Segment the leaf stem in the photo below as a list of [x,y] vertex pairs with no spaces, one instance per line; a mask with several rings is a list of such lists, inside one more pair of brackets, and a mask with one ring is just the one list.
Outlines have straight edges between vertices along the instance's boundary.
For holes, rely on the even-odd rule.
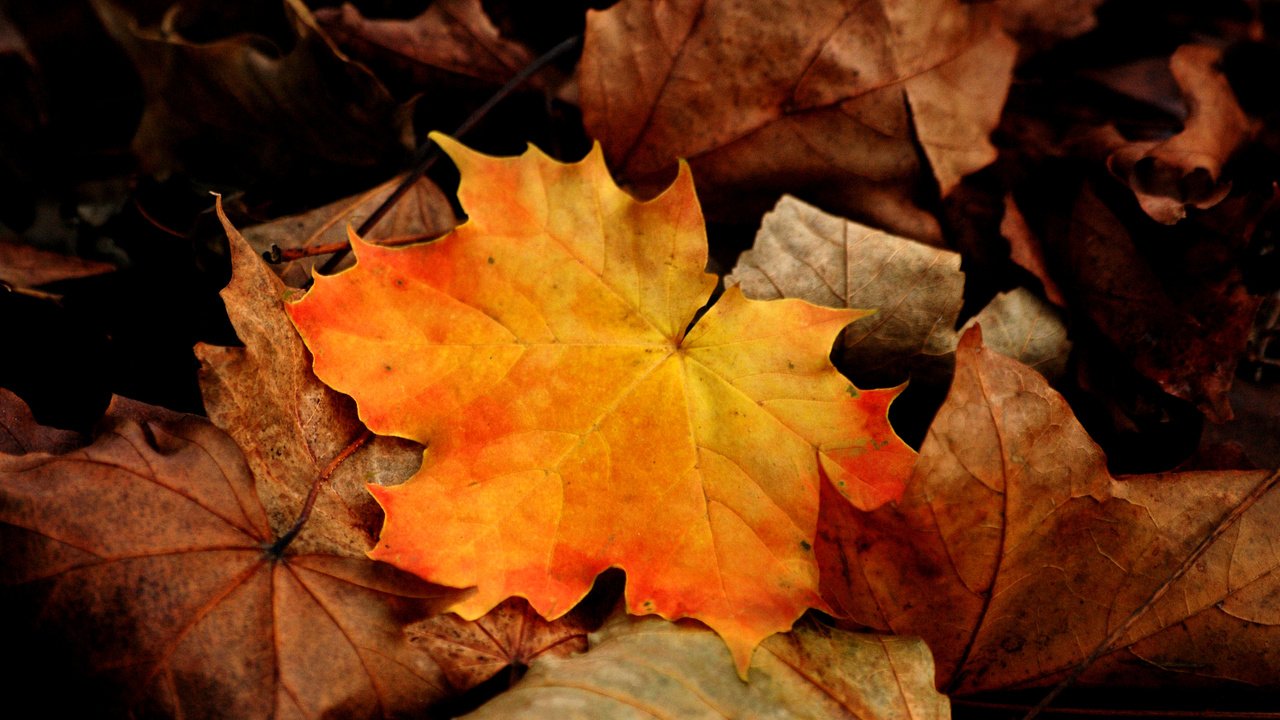
[[299,516],[292,526],[271,545],[267,548],[266,553],[274,558],[282,557],[285,550],[298,535],[309,518],[317,499],[320,488],[324,485],[343,462],[367,442],[372,437],[372,433],[366,428],[349,444],[335,456],[314,481],[305,500]]
[[[563,41],[532,61],[502,86],[453,131],[452,136],[460,138],[469,132],[500,102],[526,81],[553,61],[580,46],[584,36],[577,35]],[[355,232],[362,237],[371,230],[408,191],[427,170],[431,168],[439,157],[439,147],[429,137],[416,149],[411,170],[407,173],[396,188],[361,224]],[[349,251],[348,243],[342,243],[342,247],[320,267],[320,274],[328,274],[332,272]]]
[[1023,720],[1032,720],[1047,709],[1054,699],[1077,680],[1081,674],[1128,632],[1138,619],[1168,591],[1170,587],[1185,575],[1218,538],[1237,522],[1239,518],[1280,481],[1280,470],[1276,470],[1261,482],[1214,527],[1186,557],[1177,569],[1141,604],[1081,662],[1036,705],[1028,711]]

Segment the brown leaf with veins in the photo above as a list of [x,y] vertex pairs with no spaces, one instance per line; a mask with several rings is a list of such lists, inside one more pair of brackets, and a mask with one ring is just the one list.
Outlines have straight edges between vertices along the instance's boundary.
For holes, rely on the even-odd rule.
[[413,19],[368,19],[352,4],[344,3],[341,8],[321,8],[316,11],[316,18],[327,33],[352,57],[373,68],[382,77],[416,91],[458,83],[461,78],[493,85],[503,84],[533,60],[533,54],[521,44],[503,38],[485,12],[480,0],[438,0]]
[[[945,385],[951,377],[954,352],[960,336],[955,328],[963,303],[964,278],[960,255],[899,237],[827,214],[788,195],[764,218],[753,248],[743,253],[732,273],[725,280],[727,286],[740,285],[747,296],[754,299],[798,298],[829,307],[878,308],[874,314],[850,324],[840,340],[844,364],[854,379],[874,388],[898,384],[905,380]],[[1049,378],[1062,374],[1070,348],[1065,328],[1051,307],[1024,289],[998,295],[967,326],[980,321],[991,337],[992,347],[1038,369]]]
[[[311,357],[284,311],[284,303],[290,292],[222,214],[232,259],[232,282],[221,292],[229,316],[245,348],[230,348],[199,344],[194,350],[201,362],[200,383],[208,417],[238,443],[257,482],[257,491],[276,532],[281,532],[296,520],[312,484],[333,457],[365,431],[351,399],[324,386],[311,371]],[[368,441],[340,466],[321,490],[311,518],[297,542],[303,548],[360,558],[374,543],[382,514],[365,487],[369,483],[392,485],[406,480],[421,464],[422,446],[409,440],[378,436]]]
[[420,710],[445,694],[448,685],[439,667],[407,641],[402,625],[434,612],[453,593],[381,564],[364,559],[302,553],[290,546],[281,555],[268,549],[276,539],[254,491],[254,481],[239,449],[229,437],[201,418],[141,423],[108,416],[103,431],[89,447],[59,455],[0,456],[0,533],[5,549],[0,582],[37,584],[46,593],[40,620],[74,642],[92,670],[115,680],[129,693],[125,701],[137,715],[196,718],[317,717],[387,717]]
[[562,720],[574,718],[717,720],[742,718],[811,719],[942,720],[949,717],[949,701],[932,686],[933,666],[928,648],[919,639],[855,634],[804,622],[792,632],[767,639],[753,658],[748,683],[735,675],[727,650],[713,633],[693,624],[668,622],[654,617],[633,618],[619,612],[591,638],[588,654],[565,658],[545,657],[538,659],[521,682],[465,718],[472,720],[515,718]]
[[954,695],[1055,683],[1099,653],[1092,675],[1131,684],[1171,666],[1195,674],[1275,686],[1280,678],[1280,558],[1274,542],[1280,495],[1273,488],[1277,476],[1266,472],[1223,472],[1138,476],[1117,481],[1107,473],[1105,457],[1076,421],[1065,401],[1035,372],[982,346],[977,329],[966,334],[957,352],[956,380],[926,439],[906,496],[898,505],[866,513],[824,501],[817,546],[826,600],[858,626],[922,636],[936,657],[939,687]]
[[599,623],[599,618],[591,619],[586,612],[575,611],[552,622],[546,621],[522,598],[509,598],[480,619],[467,621],[452,613],[437,615],[411,624],[405,629],[410,641],[434,658],[444,671],[455,689],[461,691],[470,689],[509,667],[524,668],[540,656],[560,657],[587,651],[587,633]]
[[[363,193],[342,199],[313,210],[246,228],[242,237],[258,253],[273,253],[273,248],[289,253],[311,252],[315,255],[286,260],[270,266],[288,286],[300,288],[310,283],[312,270],[326,262],[330,253],[348,246],[348,227],[357,228],[387,199],[401,182],[401,178],[395,178]],[[445,233],[458,223],[448,199],[432,181],[424,177],[417,180],[414,184],[363,237],[370,242],[393,245],[427,240]],[[333,269],[342,270],[354,263],[354,259],[350,255]]]
[[17,395],[6,389],[0,387],[0,453],[14,455],[38,451],[55,453],[64,452],[79,446],[82,440],[78,433],[40,425],[35,419],[29,408]]
[[963,176],[988,164],[997,156],[987,137],[996,124],[1009,86],[1016,45],[1001,31],[995,7],[950,0],[909,3],[898,0],[839,0],[735,3],[722,0],[624,0],[607,11],[589,13],[579,80],[584,124],[603,145],[612,167],[627,181],[655,189],[669,183],[678,156],[691,164],[707,216],[728,216],[768,207],[784,191],[909,237],[937,241],[941,234],[936,220],[913,200],[935,181],[945,196]]
[[1221,49],[1203,45],[1183,45],[1170,57],[1169,66],[1187,104],[1188,112],[1182,131],[1163,141],[1129,141],[1111,124],[1091,134],[1086,142],[1094,146],[1093,151],[1106,155],[1107,166],[1116,177],[1130,186],[1143,210],[1152,218],[1164,224],[1173,224],[1184,218],[1189,207],[1207,209],[1221,202],[1230,192],[1231,182],[1223,176],[1223,168],[1234,153],[1255,136],[1257,128],[1240,107],[1226,77],[1219,67],[1222,57]]

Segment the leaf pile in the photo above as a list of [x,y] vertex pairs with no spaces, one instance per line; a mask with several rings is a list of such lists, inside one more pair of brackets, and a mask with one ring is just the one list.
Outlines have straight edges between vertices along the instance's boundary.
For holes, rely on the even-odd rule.
[[18,715],[137,717],[924,718],[1025,716],[1039,700],[1071,714],[1264,711],[1280,680],[1276,482],[1280,481],[1279,105],[1273,94],[1280,30],[1265,3],[1139,5],[1115,1],[577,0],[546,5],[494,0],[90,3],[8,4],[0,19],[0,225],[0,535],[6,707]]

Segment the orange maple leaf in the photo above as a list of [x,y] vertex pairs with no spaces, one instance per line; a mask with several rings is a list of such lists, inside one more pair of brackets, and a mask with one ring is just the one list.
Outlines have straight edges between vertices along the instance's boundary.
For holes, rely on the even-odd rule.
[[452,610],[473,620],[509,596],[524,596],[543,617],[558,618],[582,599],[599,573],[612,566],[626,570],[629,612],[701,620],[725,638],[742,673],[761,639],[788,628],[807,607],[823,608],[813,551],[821,476],[825,474],[857,507],[872,508],[898,496],[915,456],[886,423],[886,409],[896,390],[858,391],[834,369],[827,357],[838,331],[865,312],[818,307],[799,300],[750,301],[733,287],[690,328],[716,283],[706,264],[706,232],[688,168],[683,165],[673,186],[652,201],[639,202],[613,184],[597,146],[581,163],[561,164],[533,149],[516,158],[489,158],[436,134],[462,175],[459,197],[471,219],[438,242],[392,249],[354,241],[358,263],[350,271],[318,279],[306,297],[289,308],[324,382],[353,396],[369,429],[429,444],[421,471],[401,487],[370,487],[388,515],[374,556],[439,583],[478,590]]

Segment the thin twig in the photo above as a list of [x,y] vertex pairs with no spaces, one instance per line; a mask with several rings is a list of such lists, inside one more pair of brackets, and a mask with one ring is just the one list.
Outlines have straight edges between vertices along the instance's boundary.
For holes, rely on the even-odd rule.
[[[532,61],[500,88],[453,131],[452,136],[460,138],[469,132],[499,103],[530,78],[559,57],[579,47],[583,36],[577,35],[562,42]],[[439,157],[439,147],[428,136],[418,148],[413,159],[413,166],[396,188],[361,224],[355,232],[362,237],[369,232],[409,190],[425,172],[431,168]],[[319,271],[322,275],[331,273],[347,254],[350,248],[344,242],[344,247],[339,250],[322,265]]]
[[267,554],[277,558],[282,556],[284,551],[288,546],[299,534],[303,526],[307,522],[316,502],[320,488],[326,483],[341,464],[368,441],[372,436],[370,430],[366,429],[334,457],[327,467],[321,472],[313,483],[305,500],[301,511],[295,523],[266,550]]
[[1238,521],[1240,517],[1274,486],[1280,478],[1279,469],[1265,479],[1205,536],[1174,572],[1103,641],[1034,707],[1024,716],[1024,720],[1032,720],[1043,711],[1089,667],[1127,633],[1140,617],[1152,606],[1161,599],[1171,586],[1184,576],[1217,539]]

